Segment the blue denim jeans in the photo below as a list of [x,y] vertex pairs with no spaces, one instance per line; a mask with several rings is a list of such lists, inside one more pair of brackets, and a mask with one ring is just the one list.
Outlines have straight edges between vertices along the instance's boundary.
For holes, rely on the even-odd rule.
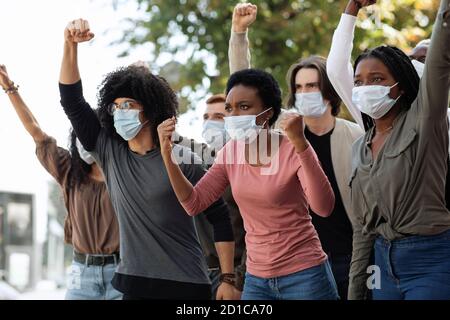
[[375,264],[379,267],[380,273],[380,288],[373,288],[372,295],[374,300],[450,300],[450,230],[438,235],[430,236],[411,236],[406,238],[393,241],[388,241],[380,237],[375,241]]
[[254,276],[246,272],[244,288],[242,296],[242,300],[336,300],[339,298],[336,285],[329,262],[327,261],[320,265],[291,274],[279,277],[266,279]]
[[121,293],[112,287],[111,282],[115,272],[116,264],[108,264],[104,266],[97,266],[81,264],[73,260],[70,274],[67,280],[67,290],[65,298],[67,300],[122,300],[122,293]]

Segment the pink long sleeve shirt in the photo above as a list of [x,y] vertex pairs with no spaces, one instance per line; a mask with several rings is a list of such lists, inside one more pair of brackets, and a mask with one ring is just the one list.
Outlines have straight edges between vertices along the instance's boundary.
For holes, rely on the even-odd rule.
[[[286,137],[282,137],[278,151],[271,159],[271,163],[263,167],[250,166],[244,159],[244,143],[231,141],[219,152],[214,164],[197,184],[189,198],[181,203],[190,216],[201,212],[221,196],[227,186],[231,185],[233,197],[238,205],[243,219],[246,232],[247,262],[247,271],[254,276],[265,278],[284,276],[319,265],[325,261],[327,257],[322,248],[316,231],[312,224],[308,209],[309,205],[314,212],[325,217],[331,214],[334,206],[334,195],[329,182],[321,167],[316,154],[311,146],[301,153],[297,153],[294,147]],[[273,170],[267,174],[270,165]]]

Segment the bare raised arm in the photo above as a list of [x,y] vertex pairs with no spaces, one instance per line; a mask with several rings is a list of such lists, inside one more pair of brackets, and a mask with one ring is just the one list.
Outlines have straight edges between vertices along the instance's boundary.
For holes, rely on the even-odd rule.
[[11,80],[9,76],[6,68],[4,65],[0,65],[0,84],[3,89],[7,92],[9,98],[18,116],[24,127],[34,140],[37,143],[42,141],[45,139],[46,135],[42,130],[34,116],[25,103],[17,90],[17,88]]
[[72,84],[78,82],[80,79],[80,75],[78,67],[78,59],[77,55],[78,43],[86,42],[91,40],[95,36],[90,30],[88,21],[82,19],[72,20],[74,21],[69,22],[64,31],[64,51],[63,58],[61,66],[60,75],[60,83],[65,84]]
[[100,123],[95,113],[84,99],[78,63],[77,51],[79,43],[90,41],[95,35],[90,31],[89,24],[86,20],[80,19],[69,22],[64,31],[64,50],[60,74],[59,86],[62,106],[75,131],[77,136],[84,147],[88,151],[94,151],[101,128]]

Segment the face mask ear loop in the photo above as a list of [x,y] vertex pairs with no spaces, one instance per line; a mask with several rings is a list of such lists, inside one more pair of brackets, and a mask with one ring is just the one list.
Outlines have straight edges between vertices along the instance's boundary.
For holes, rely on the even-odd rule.
[[[142,127],[140,128],[143,128],[149,124],[150,124],[150,120],[148,119],[143,123],[141,125]],[[144,110],[140,110],[140,113],[144,112]],[[139,120],[140,122],[140,119]]]
[[[271,107],[267,109],[257,115],[256,114],[255,123],[256,125],[256,118],[272,109],[272,107]],[[262,124],[262,128],[264,128],[266,124],[269,120],[270,119],[266,119],[266,121]]]
[[265,129],[265,125],[269,122],[268,121],[267,119],[262,125],[262,129]]
[[399,82],[396,83],[389,88],[391,89],[399,84]]
[[400,94],[395,100],[394,106],[396,103],[397,105],[398,100],[402,97],[403,94]]
[[[388,95],[389,95],[390,98],[390,94],[391,92],[390,91],[391,89],[399,84],[399,82],[396,83],[390,87]],[[397,103],[398,99],[403,95],[401,93],[398,98],[397,96],[397,98],[395,103]]]

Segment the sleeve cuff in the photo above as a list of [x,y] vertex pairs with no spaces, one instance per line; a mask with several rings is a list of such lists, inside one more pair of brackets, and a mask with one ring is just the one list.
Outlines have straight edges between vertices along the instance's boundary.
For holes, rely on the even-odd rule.
[[83,97],[82,82],[80,79],[78,82],[71,84],[65,84],[59,83],[59,87],[61,99],[63,101],[76,99],[82,97]]
[[185,200],[184,201],[180,201],[180,203],[185,210],[188,215],[190,216],[194,216],[198,214],[194,209],[195,207],[196,198],[193,191],[189,197]]
[[39,160],[43,159],[46,152],[47,152],[50,150],[49,145],[53,144],[55,149],[56,147],[57,149],[57,144],[55,139],[53,137],[46,135],[46,137],[42,140],[36,143],[35,153]]
[[53,143],[56,144],[56,139],[55,139],[52,137],[45,134],[45,138],[40,141],[36,142],[36,148],[41,148],[48,145],[49,143]]

